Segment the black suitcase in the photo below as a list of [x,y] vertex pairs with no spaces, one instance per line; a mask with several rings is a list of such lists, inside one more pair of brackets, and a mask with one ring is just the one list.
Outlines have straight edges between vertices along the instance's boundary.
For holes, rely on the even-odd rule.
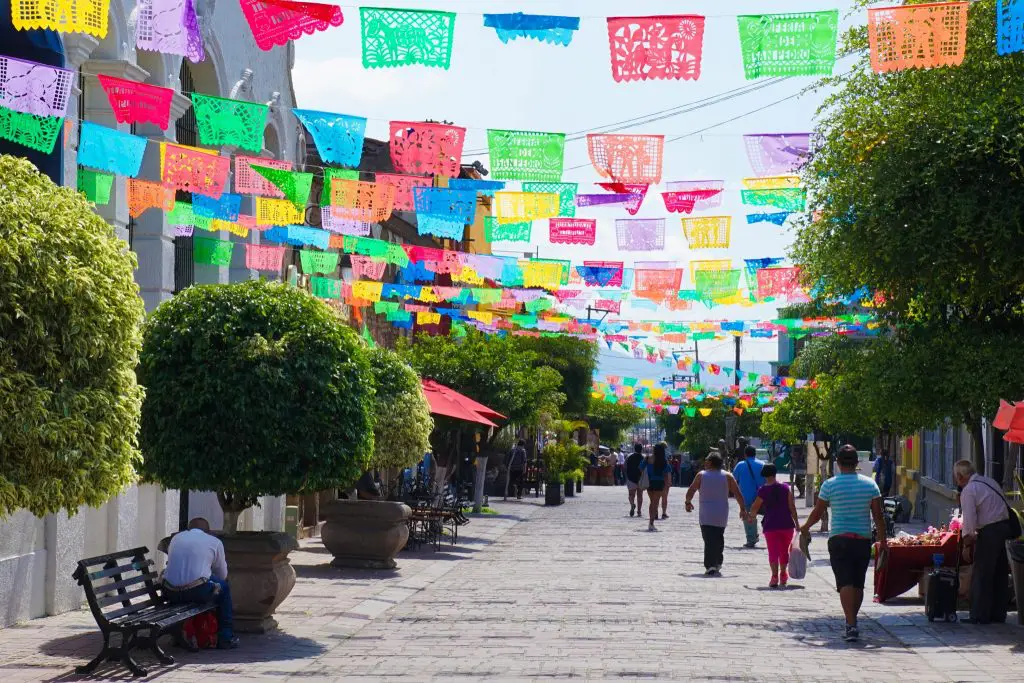
[[962,548],[958,537],[957,561],[955,570],[943,567],[932,570],[928,575],[926,587],[925,602],[925,613],[930,623],[939,618],[951,623],[957,621],[957,609],[959,589],[960,560],[962,555]]

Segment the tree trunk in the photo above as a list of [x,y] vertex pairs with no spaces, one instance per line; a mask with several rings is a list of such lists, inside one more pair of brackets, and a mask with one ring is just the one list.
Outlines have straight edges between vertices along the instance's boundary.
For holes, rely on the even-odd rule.
[[228,534],[235,534],[238,530],[238,522],[240,515],[249,507],[255,504],[256,500],[238,496],[230,492],[217,492],[217,498],[221,506],[224,518],[223,527],[223,531]]
[[972,438],[972,453],[975,470],[980,474],[985,475],[986,473],[982,418],[970,416],[967,421],[968,428]]

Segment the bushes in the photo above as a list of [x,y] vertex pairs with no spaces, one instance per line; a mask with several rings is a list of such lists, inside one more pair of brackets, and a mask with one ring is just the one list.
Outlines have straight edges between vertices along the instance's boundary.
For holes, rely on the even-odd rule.
[[375,420],[374,433],[374,453],[372,463],[373,469],[405,468],[416,464],[430,448],[429,439],[433,426],[429,405],[423,393],[420,376],[394,352],[383,348],[378,348],[369,352],[369,358],[376,388],[373,411]]
[[142,392],[136,383],[135,368],[141,343],[140,326],[145,312],[132,276],[136,258],[76,190],[58,187],[26,161],[0,155],[0,518],[24,506],[37,516],[63,509],[73,514],[82,504],[99,506],[131,482],[139,456],[136,440]]

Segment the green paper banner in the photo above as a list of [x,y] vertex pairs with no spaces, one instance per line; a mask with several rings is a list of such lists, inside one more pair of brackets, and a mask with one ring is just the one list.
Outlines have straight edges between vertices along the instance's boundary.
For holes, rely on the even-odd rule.
[[560,133],[551,133],[488,129],[488,142],[491,172],[495,180],[520,180],[546,182],[556,182],[561,179],[563,168],[565,135]]
[[318,251],[302,250],[300,253],[300,258],[303,274],[319,273],[328,274],[336,271],[340,255],[338,252],[324,252]]
[[342,295],[342,281],[331,278],[319,276],[311,276],[310,281],[311,287],[311,291],[314,297],[328,299],[340,299]]
[[783,76],[831,75],[835,64],[838,24],[838,9],[819,12],[759,15],[743,15],[738,17],[739,33],[746,79]]
[[269,105],[222,98],[192,92],[193,109],[196,117],[200,142],[204,145],[215,147],[230,145],[259,153],[264,147],[264,133]]
[[522,185],[522,191],[529,193],[554,193],[559,195],[559,217],[575,217],[576,213],[576,197],[578,190],[578,183],[573,183],[524,182]]
[[0,138],[49,154],[53,151],[57,138],[60,133],[64,119],[59,117],[40,116],[17,111],[0,106]]
[[333,179],[356,180],[360,180],[360,172],[356,170],[329,168],[323,168],[323,186],[321,196],[321,206],[329,206],[332,202],[332,195],[331,188]]
[[260,166],[256,164],[251,164],[251,168],[284,193],[286,198],[299,210],[304,210],[307,204],[311,189],[313,177],[312,173],[299,172]]
[[525,303],[525,310],[530,313],[535,313],[547,310],[552,307],[552,303],[550,299],[544,298],[539,298]]
[[485,235],[486,242],[504,241],[517,242],[528,242],[531,240],[532,222],[526,222],[499,224],[496,217],[490,216],[484,217]]
[[79,191],[83,193],[88,200],[99,206],[106,205],[110,202],[112,186],[115,175],[79,167],[77,181]]
[[449,12],[407,9],[360,7],[362,47],[362,63],[365,68],[397,67],[417,64],[448,69],[450,65],[455,19],[457,14]]
[[204,217],[195,215],[191,202],[176,201],[171,211],[167,212],[166,217],[168,225],[181,226],[193,226],[208,231],[212,231],[212,218]]
[[193,255],[194,263],[218,266],[226,266],[230,265],[232,258],[234,243],[230,241],[199,237],[193,237]]
[[805,210],[806,206],[807,193],[806,188],[780,188],[776,189],[741,190],[741,200],[743,204],[754,206],[769,206],[789,211],[797,212]]

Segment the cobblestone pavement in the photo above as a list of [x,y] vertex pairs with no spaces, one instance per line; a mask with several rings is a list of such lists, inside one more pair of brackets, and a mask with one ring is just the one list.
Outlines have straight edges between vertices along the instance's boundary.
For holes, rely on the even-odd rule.
[[[1024,681],[1024,628],[1013,625],[984,627],[927,623],[921,604],[910,599],[895,606],[866,605],[861,644],[842,643],[840,611],[824,552],[824,538],[815,538],[808,578],[784,591],[768,589],[765,550],[744,550],[742,528],[734,514],[726,538],[726,559],[721,578],[704,578],[697,518],[682,511],[682,491],[672,491],[669,519],[659,523],[660,533],[647,533],[645,522],[629,517],[623,488],[592,488],[558,508],[543,508],[539,501],[491,502],[503,515],[476,519],[460,533],[460,545],[435,552],[402,553],[397,573],[341,571],[327,567],[323,548],[314,540],[292,556],[300,580],[278,613],[280,633],[246,637],[238,651],[175,652],[179,663],[171,667],[152,666],[151,678],[167,681],[320,680],[547,679],[551,678],[746,681]],[[100,645],[89,613],[75,612],[0,631],[0,683],[75,679],[72,665],[88,660]],[[128,678],[116,668],[100,672],[99,678]]]

